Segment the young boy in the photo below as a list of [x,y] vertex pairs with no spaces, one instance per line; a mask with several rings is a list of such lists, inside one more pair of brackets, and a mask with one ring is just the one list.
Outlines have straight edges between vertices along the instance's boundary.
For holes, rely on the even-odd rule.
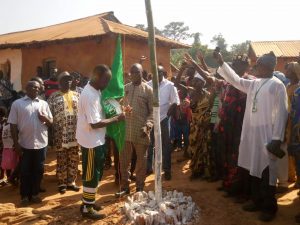
[[[2,168],[1,164],[3,155],[3,147],[2,138],[0,138],[0,186],[3,186],[7,184],[6,180],[4,180],[5,172],[6,172],[6,176],[9,177],[10,173],[10,171],[6,171]],[[5,107],[0,107],[0,135],[2,132],[3,126],[7,119],[6,120],[7,111]]]

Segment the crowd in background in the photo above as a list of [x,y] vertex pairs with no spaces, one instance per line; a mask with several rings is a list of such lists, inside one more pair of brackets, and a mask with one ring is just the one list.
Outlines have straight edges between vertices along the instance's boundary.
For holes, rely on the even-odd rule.
[[[295,183],[295,188],[300,188],[300,151],[299,128],[300,104],[300,62],[287,63],[285,75],[275,70],[276,58],[272,52],[261,56],[254,67],[250,69],[250,63],[247,55],[238,55],[229,63],[224,62],[221,54],[216,49],[214,56],[220,67],[216,71],[208,68],[201,54],[194,60],[187,53],[176,74],[169,75],[162,65],[158,65],[161,134],[164,180],[172,180],[172,151],[182,151],[182,157],[177,162],[189,161],[191,172],[191,182],[195,179],[202,178],[210,182],[221,181],[221,185],[218,190],[223,191],[236,202],[243,204],[244,211],[261,211],[259,219],[263,221],[271,221],[277,213],[276,193],[288,191],[288,184]],[[48,80],[43,80],[42,71],[38,68],[37,73],[26,85],[26,93],[17,93],[12,90],[12,85],[0,74],[0,85],[1,101],[0,114],[1,134],[1,186],[20,183],[21,204],[25,206],[34,203],[41,203],[39,193],[45,191],[41,184],[48,145],[56,151],[57,161],[56,173],[59,193],[63,194],[69,190],[78,192],[80,188],[76,183],[81,154],[83,190],[81,211],[82,215],[94,219],[100,219],[105,216],[98,212],[102,207],[95,205],[95,195],[104,170],[111,167],[113,154],[115,170],[115,183],[121,187],[115,197],[121,197],[130,194],[129,182],[136,182],[136,191],[143,191],[146,177],[154,172],[153,163],[155,158],[152,102],[153,104],[152,75],[143,69],[143,61],[147,59],[142,57],[140,62],[132,65],[125,86],[125,96],[122,100],[122,110],[108,118],[101,106],[101,94],[111,79],[110,69],[104,65],[95,66],[90,82],[77,72],[60,72],[54,67]],[[112,138],[105,136],[105,127],[126,120],[125,148],[121,152]],[[300,223],[300,214],[295,219]]]

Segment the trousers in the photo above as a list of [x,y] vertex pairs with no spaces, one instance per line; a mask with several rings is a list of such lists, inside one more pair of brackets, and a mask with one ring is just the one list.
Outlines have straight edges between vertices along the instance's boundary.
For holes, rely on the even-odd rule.
[[96,195],[97,190],[99,181],[102,179],[104,166],[105,165],[106,151],[106,147],[105,145],[101,145],[94,148],[87,148],[81,147],[82,151],[82,173],[83,193],[82,200],[83,204],[93,204],[95,203]]
[[277,201],[275,197],[276,189],[276,187],[274,186],[269,185],[269,167],[267,167],[263,172],[261,178],[251,176],[251,194],[253,202],[260,208],[262,212],[273,214],[277,212],[278,207],[277,205]]
[[[115,172],[115,178],[117,179],[121,178],[120,172],[120,168],[119,157],[120,153],[117,148],[114,140],[110,138],[108,138],[106,139],[107,147],[107,151],[106,162],[108,161],[107,157],[111,158],[111,152],[113,152],[113,156]],[[133,175],[135,171],[136,166],[136,162],[137,158],[135,151],[133,151],[132,154],[130,170],[131,175]]]
[[62,186],[71,185],[75,184],[75,181],[77,177],[79,160],[79,148],[80,147],[76,146],[68,149],[66,148],[59,149],[56,153],[57,155],[57,170],[58,186]]
[[20,178],[20,193],[22,198],[26,197],[30,198],[39,194],[40,184],[43,176],[44,170],[45,153],[46,149],[45,148],[39,149],[28,149],[22,148],[22,152],[23,152],[22,158],[20,166],[21,171]]
[[[163,169],[165,173],[170,173],[171,171],[171,144],[168,118],[167,118],[161,121],[161,135],[162,147],[162,151]],[[151,171],[151,169],[153,161],[154,143],[155,145],[154,138],[154,131],[152,130],[151,136],[151,140],[150,145],[148,150],[147,165],[147,170],[150,171]]]
[[125,147],[123,150],[120,154],[120,159],[119,157],[120,162],[121,180],[121,187],[124,188],[129,188],[130,166],[131,161],[132,157],[132,152],[135,151],[136,153],[137,158],[136,165],[136,187],[142,189],[144,188],[144,186],[146,175],[147,153],[148,146],[146,145],[134,143],[127,141],[126,140]]

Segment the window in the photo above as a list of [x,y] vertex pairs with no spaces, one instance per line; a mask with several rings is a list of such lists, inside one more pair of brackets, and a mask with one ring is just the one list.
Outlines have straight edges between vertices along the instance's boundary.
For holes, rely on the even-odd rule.
[[1,70],[3,74],[3,78],[5,78],[5,79],[10,81],[11,77],[11,64],[9,60],[7,58],[7,61],[1,64],[0,65],[0,70]]
[[51,70],[51,69],[56,68],[56,60],[52,58],[48,58],[50,59],[45,59],[43,63],[43,67],[44,77],[45,79],[49,79],[50,78]]

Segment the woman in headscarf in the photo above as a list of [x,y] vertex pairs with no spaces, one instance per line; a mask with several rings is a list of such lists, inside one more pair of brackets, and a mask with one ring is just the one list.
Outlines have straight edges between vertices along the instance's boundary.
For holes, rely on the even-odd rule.
[[[185,152],[184,156],[188,155],[191,159],[190,167],[192,172],[191,179],[197,178],[198,177],[211,178],[215,176],[215,167],[212,159],[211,148],[211,132],[210,128],[211,112],[210,110],[212,101],[210,101],[210,96],[209,92],[204,89],[206,82],[204,78],[198,74],[193,77],[187,85],[187,87],[180,84],[182,74],[187,68],[189,72],[191,69],[195,70],[193,66],[186,63],[185,61],[179,71],[175,81],[175,85],[179,88],[186,88],[189,92],[190,102],[190,106],[192,110],[192,119],[190,125],[189,146],[188,144],[187,152]],[[177,160],[180,162],[181,160]]]
[[[230,195],[242,195],[243,198],[249,194],[249,177],[248,172],[237,165],[239,149],[240,139],[244,114],[246,102],[246,95],[223,80],[211,77],[207,69],[202,70],[196,62],[189,58],[190,64],[194,65],[195,69],[199,73],[210,83],[217,89],[223,89],[222,94],[222,102],[219,113],[220,121],[218,125],[218,130],[219,142],[217,148],[220,148],[215,152],[223,156],[217,155],[219,159],[221,156],[222,168],[218,168],[217,171],[222,170],[223,181],[221,189],[226,191]],[[245,78],[245,74],[249,66],[249,61],[247,55],[238,55],[235,56],[231,65],[232,67],[238,75]],[[200,62],[205,65],[203,57]],[[219,165],[221,163],[215,162]]]
[[[297,86],[292,94],[291,106],[289,103],[290,116],[289,114],[287,125],[286,140],[288,144],[289,145],[288,150],[290,156],[294,157],[296,166],[296,170],[297,180],[295,186],[297,188],[299,188],[300,178],[299,180],[300,174],[300,89],[299,85],[300,75],[300,64],[297,62],[292,62],[287,65],[287,75],[289,78],[293,77],[297,77],[298,83],[294,82]],[[297,223],[300,223],[300,213],[298,214],[297,214],[295,218]],[[287,88],[288,96],[290,100],[291,91]],[[299,196],[300,192],[298,192]]]
[[192,172],[191,179],[194,179],[200,177],[211,180],[215,177],[215,164],[213,158],[211,141],[212,141],[212,131],[210,126],[211,116],[211,106],[210,93],[203,89],[206,82],[199,74],[196,74],[192,81],[192,85],[194,90],[191,93],[192,120],[189,139],[189,146],[188,151],[191,156],[191,162],[190,167]]
[[[300,67],[299,63],[295,62],[291,62],[286,65],[286,78],[290,79],[289,85],[288,83],[286,87],[288,98],[288,109],[289,115],[287,123],[286,134],[285,133],[286,141],[287,145],[290,145],[292,140],[291,141],[292,135],[292,119],[297,122],[297,116],[296,111],[297,107],[300,107],[300,105],[296,104],[297,102],[296,101],[297,97],[295,91],[298,90],[299,86],[300,71]],[[296,179],[295,181],[296,174],[295,161],[295,157],[289,153],[288,158],[288,181],[290,182],[294,182],[296,181],[295,186],[295,188],[300,188],[300,178],[298,173],[297,175],[297,181]]]

